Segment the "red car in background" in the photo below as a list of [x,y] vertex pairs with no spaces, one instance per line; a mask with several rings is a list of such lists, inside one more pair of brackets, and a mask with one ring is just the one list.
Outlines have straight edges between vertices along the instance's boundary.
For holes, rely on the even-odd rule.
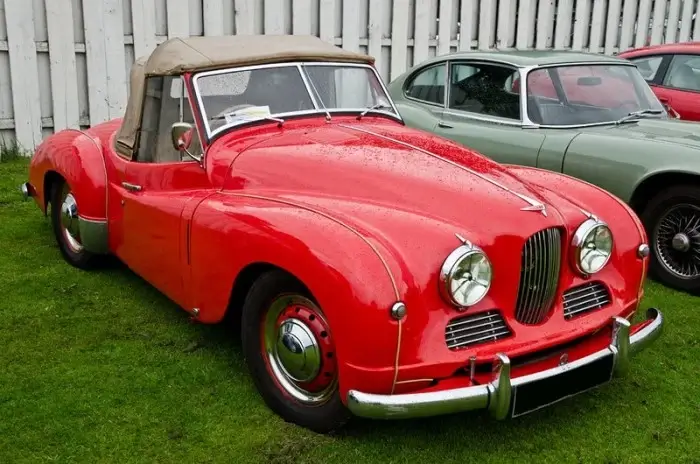
[[661,102],[679,114],[680,118],[685,120],[700,121],[700,42],[681,43],[658,45],[629,50],[619,54],[620,57],[625,58],[636,64],[641,73]]

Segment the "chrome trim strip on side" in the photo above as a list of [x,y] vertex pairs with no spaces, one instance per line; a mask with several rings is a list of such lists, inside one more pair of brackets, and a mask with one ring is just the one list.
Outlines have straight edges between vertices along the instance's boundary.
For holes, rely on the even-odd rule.
[[339,124],[339,126],[378,137],[396,143],[423,153],[466,171],[487,182],[513,195],[526,202],[529,206],[520,210],[530,210],[534,209],[540,211],[546,216],[546,206],[540,202],[527,196],[514,191],[498,182],[471,169],[465,166],[452,161],[441,156],[423,149],[411,144],[367,130],[343,124]]
[[497,355],[498,364],[492,381],[487,384],[439,391],[393,395],[371,394],[351,389],[347,395],[347,406],[353,414],[364,417],[380,419],[400,419],[431,416],[480,409],[487,409],[495,419],[504,419],[509,415],[514,387],[557,376],[610,355],[614,356],[613,375],[624,375],[627,369],[632,356],[646,348],[656,340],[663,330],[664,320],[662,315],[656,308],[650,308],[647,312],[647,325],[630,337],[630,322],[618,317],[613,318],[613,331],[609,347],[572,362],[525,376],[511,379],[509,358],[503,353]]
[[82,244],[85,249],[93,253],[100,254],[109,254],[108,233],[108,224],[107,220],[92,220],[78,216],[79,223],[80,239]]

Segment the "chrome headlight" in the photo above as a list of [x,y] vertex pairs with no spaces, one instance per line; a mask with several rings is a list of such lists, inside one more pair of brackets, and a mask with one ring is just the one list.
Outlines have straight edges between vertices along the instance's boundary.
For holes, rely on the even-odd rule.
[[572,243],[573,250],[574,264],[581,273],[588,275],[598,272],[606,265],[612,253],[613,243],[613,237],[608,225],[596,218],[589,218],[579,227],[574,235]]
[[461,309],[471,306],[482,300],[490,288],[492,277],[492,269],[491,264],[483,250],[468,243],[466,243],[453,251],[445,260],[440,271],[440,290],[445,300]]

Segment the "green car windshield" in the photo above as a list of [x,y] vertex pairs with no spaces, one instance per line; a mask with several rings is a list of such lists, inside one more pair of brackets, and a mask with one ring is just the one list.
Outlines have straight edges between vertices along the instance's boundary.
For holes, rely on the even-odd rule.
[[534,123],[546,126],[570,126],[619,122],[632,114],[633,116],[666,117],[664,108],[642,77],[636,67],[624,65],[565,65],[567,66],[545,67],[533,70],[527,75],[527,113],[530,120]]

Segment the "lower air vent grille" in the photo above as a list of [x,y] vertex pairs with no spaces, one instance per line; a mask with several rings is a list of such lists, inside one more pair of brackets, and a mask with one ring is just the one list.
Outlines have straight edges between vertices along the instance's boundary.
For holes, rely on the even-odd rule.
[[477,344],[494,341],[509,336],[511,333],[498,309],[490,311],[483,312],[456,318],[450,321],[446,328],[445,335],[446,343],[449,349],[454,350]]
[[565,319],[570,319],[594,310],[600,309],[610,304],[611,300],[610,294],[606,287],[600,282],[592,282],[567,290],[563,296],[563,302]]

